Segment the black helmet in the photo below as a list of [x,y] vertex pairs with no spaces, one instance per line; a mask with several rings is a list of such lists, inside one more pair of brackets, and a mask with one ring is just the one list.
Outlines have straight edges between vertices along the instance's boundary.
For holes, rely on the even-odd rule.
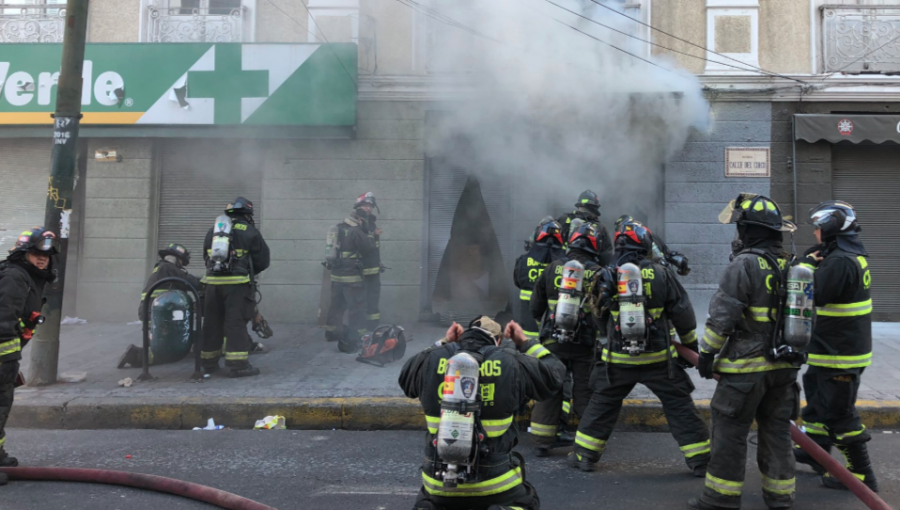
[[18,238],[14,248],[10,249],[10,254],[20,253],[24,254],[30,252],[43,253],[51,256],[56,255],[59,251],[59,244],[54,233],[41,227],[36,227],[30,230],[22,232]]
[[[589,222],[584,222],[579,225],[571,232],[568,244],[569,250],[576,249],[584,251],[588,253],[596,255],[599,253],[598,248],[598,234],[596,225]],[[577,226],[573,224],[573,227]]]
[[821,230],[823,238],[828,238],[839,235],[853,234],[861,230],[858,224],[853,206],[847,202],[834,200],[821,203],[810,210],[810,223]]
[[172,255],[181,260],[182,265],[185,266],[189,265],[190,259],[190,251],[182,245],[174,243],[170,243],[167,247],[158,251],[159,257],[164,257],[168,255]]
[[374,194],[371,192],[366,192],[358,197],[354,206],[354,210],[362,206],[367,205],[372,207],[376,209],[380,213],[380,209],[378,208]]
[[748,225],[756,225],[778,231],[784,231],[793,232],[796,228],[795,224],[784,220],[776,203],[769,198],[761,195],[750,193],[741,193],[738,198],[730,202],[720,215],[719,220],[723,224],[734,223]]
[[560,247],[564,244],[561,225],[554,219],[550,218],[549,220],[545,219],[537,227],[534,233],[533,238],[534,242],[545,244],[552,244],[555,240]]
[[632,220],[627,220],[619,224],[614,237],[616,250],[621,250],[634,251],[643,252],[644,256],[651,254],[653,246],[652,234],[650,230],[638,221]]
[[578,199],[578,203],[575,204],[575,207],[584,207],[598,212],[601,205],[597,194],[590,190],[584,190],[580,195]]
[[253,206],[252,202],[243,197],[237,197],[234,202],[227,205],[224,212],[230,214],[242,214],[250,216],[254,215],[253,214]]
[[615,225],[615,231],[618,231],[623,222],[627,222],[634,221],[634,218],[630,215],[625,214],[621,216],[616,220]]

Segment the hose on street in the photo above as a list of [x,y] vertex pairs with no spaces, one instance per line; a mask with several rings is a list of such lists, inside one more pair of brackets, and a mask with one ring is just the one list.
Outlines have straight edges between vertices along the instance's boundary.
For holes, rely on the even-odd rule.
[[137,473],[108,470],[52,467],[16,467],[14,468],[0,468],[0,472],[6,473],[11,481],[50,481],[92,483],[117,485],[171,494],[203,502],[229,510],[277,510],[271,507],[225,491],[193,483],[160,476]]
[[[893,510],[890,506],[873,491],[812,440],[792,422],[791,427],[791,439],[825,468],[827,472],[839,480],[862,502],[871,510]],[[676,342],[673,342],[680,356],[695,366],[699,364],[699,355],[688,348]],[[719,381],[719,374],[714,374],[715,379]]]

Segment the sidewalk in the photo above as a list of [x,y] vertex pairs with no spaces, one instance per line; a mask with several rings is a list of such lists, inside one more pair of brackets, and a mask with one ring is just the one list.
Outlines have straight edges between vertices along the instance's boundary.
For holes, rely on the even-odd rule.
[[[355,362],[355,355],[341,354],[334,343],[326,343],[322,330],[306,325],[272,325],[276,335],[264,342],[269,353],[251,356],[251,363],[263,372],[258,377],[231,379],[219,373],[201,383],[192,382],[193,356],[174,364],[151,367],[154,382],[136,382],[140,369],[115,369],[118,360],[128,343],[141,344],[140,324],[90,324],[62,326],[60,372],[87,371],[85,382],[38,388],[24,387],[17,389],[10,427],[85,429],[140,428],[181,429],[204,425],[208,417],[230,428],[251,428],[255,420],[271,414],[285,415],[290,428],[399,429],[420,429],[423,421],[418,403],[405,398],[396,383],[402,361],[380,368]],[[858,398],[869,428],[900,428],[900,323],[876,323],[875,328],[875,362],[866,372]],[[666,424],[657,399],[639,385],[626,403],[619,425],[631,430],[665,429]],[[410,341],[405,360],[443,336],[443,329],[435,324],[418,323],[405,328]],[[716,383],[699,378],[695,370],[689,371],[697,388],[693,396],[701,408],[706,409]],[[119,387],[117,381],[129,376],[136,381],[130,388]],[[25,348],[23,368],[27,371],[30,349]]]

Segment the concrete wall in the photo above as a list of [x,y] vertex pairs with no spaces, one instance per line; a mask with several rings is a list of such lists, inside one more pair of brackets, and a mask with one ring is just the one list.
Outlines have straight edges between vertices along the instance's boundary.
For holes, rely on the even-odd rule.
[[413,72],[413,11],[406,5],[395,0],[360,0],[360,62],[360,73],[395,74],[408,74]]
[[689,257],[692,268],[691,274],[682,279],[698,312],[698,322],[703,322],[708,302],[728,261],[735,226],[718,224],[718,215],[728,202],[742,192],[770,193],[769,179],[725,177],[725,148],[730,147],[766,147],[770,143],[772,114],[770,103],[748,103],[720,102],[711,105],[715,123],[710,133],[693,132],[680,155],[666,166],[666,242],[670,249],[680,251]]
[[760,67],[769,71],[780,73],[810,73],[810,29],[809,0],[760,0],[759,19],[759,59]]
[[304,6],[308,0],[258,0],[256,4],[256,35],[255,42],[315,42],[315,38],[308,33],[308,14]]
[[152,236],[151,209],[153,184],[152,139],[93,139],[88,141],[88,154],[92,155],[98,147],[116,147],[124,160],[120,162],[96,162],[88,157],[82,257],[79,267],[77,314],[81,317],[94,321],[126,321],[137,320],[137,308],[147,269],[148,259],[148,243]]
[[381,311],[384,321],[410,322],[418,318],[422,255],[421,244],[423,209],[423,162],[422,131],[424,116],[421,103],[385,102],[380,103],[360,102],[358,109],[358,138],[354,140],[300,140],[274,143],[266,160],[263,189],[263,233],[272,251],[272,266],[263,275],[261,282],[266,316],[272,321],[311,322],[316,321],[323,271],[324,243],[327,229],[348,215],[357,196],[367,191],[374,192],[381,209],[378,224],[384,231],[381,242],[382,262],[391,269],[382,275]]
[[[651,24],[655,27],[704,47],[706,46],[706,0],[655,0],[652,6],[652,20]],[[673,53],[655,46],[652,53],[668,55],[686,69],[696,74],[702,74],[705,67],[704,60]],[[673,49],[691,54],[705,57],[704,51],[688,44],[671,38],[654,31],[652,35],[652,40],[657,43]]]
[[140,2],[135,0],[126,1],[120,0],[91,0],[89,6],[88,43],[135,43],[139,42],[140,24]]

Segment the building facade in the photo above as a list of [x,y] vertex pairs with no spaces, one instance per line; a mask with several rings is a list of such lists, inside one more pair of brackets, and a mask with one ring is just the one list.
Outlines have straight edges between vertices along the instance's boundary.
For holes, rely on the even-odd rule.
[[[202,237],[224,205],[240,194],[257,204],[257,220],[272,249],[273,266],[262,276],[263,312],[273,321],[314,322],[318,313],[326,230],[349,212],[356,195],[372,190],[382,208],[383,318],[401,323],[427,318],[459,318],[473,312],[459,303],[476,303],[484,311],[501,311],[512,297],[512,263],[539,218],[567,211],[578,192],[529,188],[476,172],[463,155],[449,157],[426,142],[467,85],[467,77],[437,64],[445,22],[420,2],[387,0],[173,0],[92,0],[88,31],[89,74],[70,245],[66,314],[97,321],[134,321],[141,288],[161,246],[178,241],[194,251],[193,269],[199,273]],[[845,199],[857,206],[871,258],[876,315],[897,319],[900,273],[893,269],[889,257],[900,244],[900,228],[888,216],[889,199],[900,192],[900,126],[895,31],[900,9],[881,1],[766,0],[615,1],[617,9],[634,19],[630,35],[656,44],[641,44],[634,56],[670,59],[697,76],[711,105],[711,129],[691,132],[686,144],[652,179],[659,206],[643,217],[673,248],[689,256],[694,270],[683,282],[702,311],[728,259],[734,229],[716,221],[724,205],[743,191],[768,194],[803,225],[810,206],[827,199]],[[13,184],[0,190],[0,248],[9,249],[19,231],[42,221],[51,148],[49,120],[54,93],[53,55],[62,39],[63,2],[52,0],[0,0],[0,43],[9,45],[1,54],[48,55],[0,59],[0,177]],[[223,80],[241,85],[217,91],[217,82],[198,73],[223,70],[236,66]],[[800,252],[813,243],[810,229],[804,225],[795,237]],[[604,221],[610,229],[618,209],[604,205]],[[894,129],[877,136],[874,131],[893,122]],[[603,181],[584,185],[602,191]]]

